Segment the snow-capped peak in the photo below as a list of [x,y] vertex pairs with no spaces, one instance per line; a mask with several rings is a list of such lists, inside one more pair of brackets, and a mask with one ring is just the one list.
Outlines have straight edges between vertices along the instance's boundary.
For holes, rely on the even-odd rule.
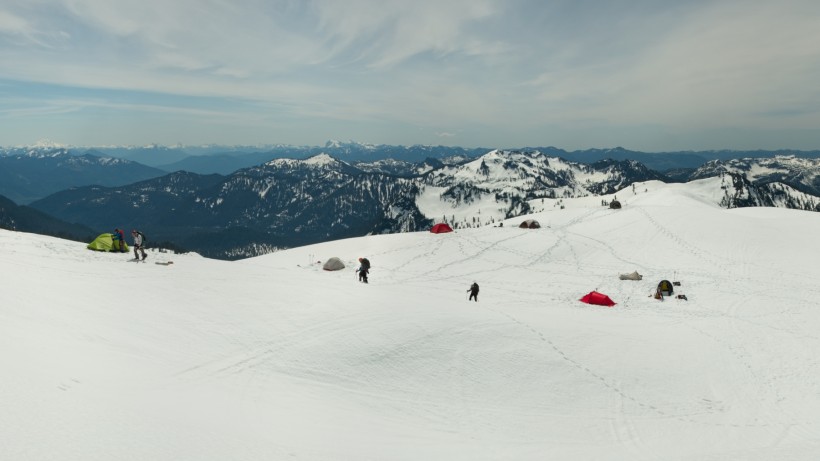
[[319,166],[326,166],[336,164],[340,162],[326,153],[321,153],[304,160],[304,164]]
[[63,144],[57,143],[48,139],[41,139],[29,147],[43,149],[66,148],[67,146]]

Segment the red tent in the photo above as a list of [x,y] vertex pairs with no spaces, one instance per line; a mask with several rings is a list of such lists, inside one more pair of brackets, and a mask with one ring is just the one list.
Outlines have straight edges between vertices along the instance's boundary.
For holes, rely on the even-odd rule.
[[616,303],[611,300],[607,295],[594,291],[592,291],[579,300],[583,302],[589,304],[601,305],[610,307],[615,305]]
[[430,231],[432,233],[444,233],[451,232],[453,231],[451,227],[447,224],[445,223],[438,223],[433,226]]

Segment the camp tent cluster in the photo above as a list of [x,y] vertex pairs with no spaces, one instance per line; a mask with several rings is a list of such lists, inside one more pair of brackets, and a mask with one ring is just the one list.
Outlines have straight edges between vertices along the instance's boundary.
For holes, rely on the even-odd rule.
[[[580,301],[588,304],[608,306],[610,307],[616,304],[610,297],[605,294],[596,291],[592,291],[580,299]],[[672,283],[668,280],[662,280],[658,285],[655,294],[655,298],[661,300],[665,297],[670,296],[674,293],[674,284],[680,285],[679,282]],[[631,273],[624,273],[619,275],[620,280],[626,280],[639,281],[643,279],[643,275],[639,274],[636,270]],[[679,295],[678,298],[686,300],[686,295]]]
[[[103,233],[86,246],[90,250],[110,252],[120,250],[114,250],[114,235],[110,233]],[[617,304],[610,297],[605,294],[595,291],[591,291],[580,299],[580,301],[588,304],[612,307]],[[656,298],[661,299],[666,296],[671,296],[673,293],[673,284],[667,280],[662,280],[658,285],[656,292]],[[323,270],[330,271],[336,271],[344,269],[346,267],[343,261],[337,257],[330,257],[323,265]],[[453,231],[451,227],[445,223],[437,223],[430,230],[431,233],[447,233]],[[642,280],[643,276],[636,271],[631,272],[618,275],[621,280]],[[530,219],[522,222],[519,226],[521,228],[536,229],[541,227],[537,220]],[[130,251],[126,242],[122,242],[125,251]]]

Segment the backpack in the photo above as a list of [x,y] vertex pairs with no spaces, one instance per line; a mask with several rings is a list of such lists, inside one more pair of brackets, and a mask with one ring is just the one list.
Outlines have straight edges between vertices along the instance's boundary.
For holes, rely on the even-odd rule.
[[137,233],[142,237],[142,239],[143,243],[147,242],[147,238],[143,233],[138,231]]

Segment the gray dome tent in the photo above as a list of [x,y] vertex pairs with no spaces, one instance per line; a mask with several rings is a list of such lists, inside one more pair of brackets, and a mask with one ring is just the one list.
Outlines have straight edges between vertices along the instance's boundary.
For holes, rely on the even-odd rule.
[[534,229],[539,228],[541,227],[539,222],[533,219],[529,219],[524,221],[519,225],[519,228],[525,228]]
[[345,268],[344,263],[337,257],[332,257],[323,265],[323,269],[327,271],[335,271],[340,270]]

